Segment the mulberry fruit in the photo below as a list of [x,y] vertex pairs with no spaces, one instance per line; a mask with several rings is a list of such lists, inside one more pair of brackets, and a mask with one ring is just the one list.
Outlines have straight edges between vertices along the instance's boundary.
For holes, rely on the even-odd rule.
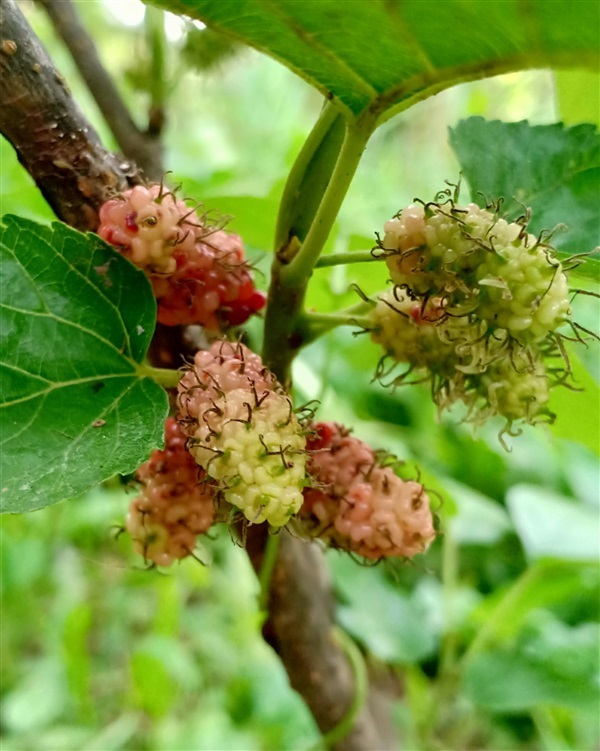
[[449,201],[444,204],[411,205],[385,224],[385,233],[381,244],[392,281],[416,298],[438,297],[443,300],[447,314],[455,316],[461,315],[485,321],[490,332],[501,328],[521,343],[540,342],[568,319],[570,312],[568,284],[560,263],[549,245],[527,232],[525,222],[508,222],[495,211],[481,208],[474,204],[460,207]]
[[199,218],[194,210],[190,210],[183,201],[177,200],[171,192],[164,192],[161,185],[153,185],[149,187],[137,186],[104,203],[100,210],[100,226],[97,233],[105,240],[116,247],[138,267],[146,269],[151,273],[171,274],[175,271],[176,262],[173,256],[176,249],[184,252],[193,250],[196,239],[202,235],[202,227]]
[[215,341],[209,350],[197,353],[192,367],[181,379],[178,398],[180,423],[189,440],[188,447],[196,461],[216,483],[224,499],[241,510],[247,519],[254,524],[265,521],[275,527],[282,527],[301,506],[306,464],[305,448],[306,440],[289,398],[272,373],[263,367],[261,359],[242,344]]
[[149,275],[157,301],[159,322],[169,326],[199,324],[211,331],[219,332],[226,327],[240,325],[265,306],[266,296],[255,288],[253,277],[246,262],[241,238],[210,224],[205,215],[201,218],[181,200],[177,200],[172,192],[166,192],[161,184],[147,187],[138,186],[107,202],[101,207],[98,234]]
[[214,521],[214,489],[204,474],[197,466],[193,458],[186,448],[186,439],[174,418],[168,418],[165,429],[166,449],[154,451],[149,460],[138,469],[136,476],[142,486],[140,495],[132,501],[126,521],[126,528],[133,540],[135,550],[147,560],[161,566],[170,566],[174,561],[193,554],[197,536],[206,533]]
[[423,552],[435,537],[429,499],[420,483],[403,480],[395,474],[392,468],[381,463],[379,456],[363,442],[353,437],[341,426],[331,423],[318,423],[313,425],[313,437],[308,442],[307,447],[311,453],[308,467],[314,486],[305,488],[301,516],[317,536],[335,547],[356,553],[364,558],[376,560],[386,557],[410,557]]

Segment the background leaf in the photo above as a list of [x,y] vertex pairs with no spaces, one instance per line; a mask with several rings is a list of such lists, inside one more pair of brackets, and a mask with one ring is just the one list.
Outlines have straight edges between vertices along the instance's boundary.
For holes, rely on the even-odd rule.
[[335,578],[335,586],[341,601],[338,611],[338,617],[342,626],[380,659],[394,663],[413,663],[432,655],[437,644],[439,625],[434,614],[417,592],[410,594],[402,592],[385,578],[382,568],[370,568],[358,565],[350,559],[332,553],[330,559]]
[[521,711],[547,704],[571,707],[580,710],[596,712],[599,697],[598,676],[597,624],[585,624],[576,628],[559,625],[561,635],[546,635],[542,629],[540,634],[530,635],[519,644],[507,650],[496,650],[477,655],[465,669],[463,680],[466,695],[478,706],[501,712]]
[[0,394],[0,413],[2,421],[2,488],[0,504],[2,511],[20,512],[37,509],[81,493],[114,474],[132,472],[161,442],[167,408],[166,392],[153,381],[139,376],[136,367],[145,355],[155,324],[155,302],[146,276],[93,234],[84,235],[58,222],[49,227],[8,215],[0,229],[1,279],[2,298],[0,308],[2,390]]
[[583,64],[587,59],[592,65],[598,56],[597,31],[599,15],[597,3],[580,0],[575,14],[571,4],[563,0],[548,4],[538,0],[526,4],[494,0],[475,2],[420,0],[354,0],[349,4],[328,0],[310,3],[287,0],[266,3],[260,0],[160,0],[156,3],[168,10],[202,20],[212,28],[267,53],[289,67],[325,94],[356,114],[371,106],[380,113],[401,102],[403,108],[460,81],[497,73],[558,62]]
[[[524,206],[532,208],[531,230],[534,234],[562,223],[568,226],[568,232],[557,232],[552,239],[552,244],[570,254],[592,251],[600,242],[600,214],[598,203],[600,192],[600,137],[594,125],[584,124],[566,128],[561,124],[531,126],[527,121],[511,123],[487,121],[479,116],[460,121],[450,132],[450,142],[458,158],[462,171],[470,186],[472,199],[480,205],[485,205],[485,199],[505,198],[504,208],[512,220],[523,213]],[[581,270],[598,279],[600,259],[589,259]]]
[[555,75],[558,101],[561,118],[565,124],[590,123],[600,126],[600,71],[578,69],[576,70],[556,70]]
[[[582,390],[574,391],[566,388],[556,387],[550,393],[549,409],[558,415],[558,419],[549,427],[553,435],[583,444],[597,455],[600,455],[600,422],[598,418],[600,414],[600,390],[592,374],[588,372],[579,359],[573,352],[569,350],[569,356],[575,387]],[[597,370],[598,361],[596,356],[593,360]],[[598,345],[594,343],[596,351]]]
[[599,520],[597,510],[590,506],[585,506],[533,485],[517,485],[509,490],[507,497],[507,504],[516,529],[529,558],[534,559],[546,557],[574,560],[593,561],[597,560],[600,549]]

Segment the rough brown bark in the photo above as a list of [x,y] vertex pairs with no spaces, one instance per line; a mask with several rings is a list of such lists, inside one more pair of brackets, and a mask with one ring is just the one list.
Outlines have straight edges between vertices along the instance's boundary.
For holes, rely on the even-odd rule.
[[113,80],[102,64],[92,39],[80,22],[77,12],[71,0],[38,0],[45,9],[70,52],[79,70],[112,132],[123,154],[134,160],[150,179],[158,182],[163,174],[160,128],[151,133],[140,130],[134,122]]
[[139,181],[135,164],[109,152],[103,147],[97,134],[74,102],[64,80],[13,0],[0,0],[0,15],[0,131],[14,147],[20,161],[30,174],[58,217],[79,230],[98,229],[98,207],[111,195]]
[[[334,604],[328,572],[321,552],[316,545],[294,537],[282,530],[277,559],[271,582],[268,605],[269,617],[263,629],[265,639],[279,655],[287,671],[292,687],[304,698],[323,734],[338,725],[348,710],[354,696],[354,679],[346,657],[335,640],[334,631]],[[332,747],[338,751],[382,751],[386,747],[370,712],[366,704],[347,736]],[[267,532],[262,526],[250,528],[246,540],[247,550],[255,570],[260,573]]]
[[[97,135],[75,104],[64,82],[13,1],[0,0],[0,72],[2,76],[0,91],[5,105],[0,116],[0,128],[16,149],[20,159],[60,219],[80,229],[97,229],[97,209],[109,194],[139,180],[132,164],[116,157],[103,148]],[[354,695],[354,679],[347,659],[333,637],[333,598],[324,561],[317,547],[293,537],[284,531],[272,580],[269,599],[269,618],[265,626],[265,636],[280,656],[289,676],[292,687],[302,695],[323,733],[334,728],[345,715]],[[385,747],[366,705],[348,735],[333,747],[338,751],[382,751]],[[177,366],[186,343],[176,329],[172,334],[159,326],[153,349],[156,364]],[[250,527],[247,537],[247,551],[256,570],[260,572],[267,533],[264,525]]]

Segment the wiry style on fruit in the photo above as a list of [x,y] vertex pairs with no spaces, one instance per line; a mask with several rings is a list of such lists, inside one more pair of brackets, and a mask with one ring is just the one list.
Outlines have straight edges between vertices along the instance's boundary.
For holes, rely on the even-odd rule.
[[186,439],[174,418],[167,418],[165,429],[165,450],[155,450],[148,461],[137,470],[136,477],[142,485],[140,495],[131,502],[126,522],[126,528],[133,540],[134,548],[145,560],[161,566],[169,566],[176,560],[193,555],[197,536],[206,533],[214,521],[214,488],[186,449]]
[[226,327],[240,325],[265,306],[266,296],[255,288],[252,274],[245,259],[242,241],[238,235],[227,233],[189,207],[161,185],[138,186],[106,202],[101,208],[99,234],[139,267],[144,269],[150,278],[158,305],[158,321],[166,325],[182,325],[199,324],[216,333]]
[[332,423],[317,423],[312,425],[313,436],[308,440],[307,447],[311,453],[308,468],[314,485],[304,489],[304,502],[300,514],[314,534],[335,547],[356,553],[365,558],[376,560],[387,557],[410,557],[425,550],[434,538],[435,534],[428,496],[419,482],[403,480],[395,474],[392,468],[381,463],[380,458],[367,444],[352,436],[342,426]]
[[274,527],[282,527],[301,506],[306,464],[304,433],[287,395],[272,373],[263,366],[261,359],[242,343],[213,342],[209,350],[198,352],[193,364],[180,380],[178,397],[180,425],[188,438],[188,447],[197,462],[216,483],[223,498],[241,510],[249,522],[256,523],[266,521]]
[[[377,303],[370,313],[372,325],[371,335],[373,340],[382,346],[386,353],[395,360],[408,363],[414,368],[427,368],[431,371],[449,374],[453,373],[457,365],[456,342],[447,337],[440,336],[439,326],[445,323],[443,309],[438,300],[429,300],[426,304],[409,298],[397,291],[387,291],[381,294]],[[459,328],[463,338],[468,335],[468,330],[464,325]]]
[[483,397],[491,414],[499,414],[506,417],[508,421],[522,420],[532,423],[542,415],[553,418],[547,407],[549,392],[547,371],[541,355],[532,363],[526,356],[522,355],[512,362],[507,358],[501,358],[490,366],[484,373],[474,379],[476,388]]
[[549,244],[527,232],[526,218],[510,223],[500,216],[499,208],[483,209],[472,203],[460,208],[450,199],[444,203],[412,204],[384,225],[385,232],[381,245],[393,283],[408,290],[414,298],[441,298],[448,315],[469,317],[485,321],[490,332],[502,329],[523,344],[540,341],[569,319],[570,309],[568,283],[561,265]]

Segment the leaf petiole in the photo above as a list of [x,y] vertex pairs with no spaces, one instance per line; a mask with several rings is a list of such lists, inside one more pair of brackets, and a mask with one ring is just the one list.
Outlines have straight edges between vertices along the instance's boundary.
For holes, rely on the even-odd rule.
[[376,256],[369,250],[363,251],[352,251],[333,253],[320,257],[315,265],[315,268],[322,268],[340,265],[346,265],[356,263],[363,263],[376,261],[380,261],[381,257]]
[[137,366],[137,373],[140,378],[146,377],[150,378],[165,388],[175,388],[178,384],[181,378],[182,373],[178,370],[159,368],[155,368],[148,364],[141,364]]
[[281,268],[281,277],[287,287],[300,289],[305,286],[325,244],[368,141],[376,125],[376,118],[372,116],[363,118],[347,124],[347,129],[339,156],[321,203],[306,237],[290,264]]

